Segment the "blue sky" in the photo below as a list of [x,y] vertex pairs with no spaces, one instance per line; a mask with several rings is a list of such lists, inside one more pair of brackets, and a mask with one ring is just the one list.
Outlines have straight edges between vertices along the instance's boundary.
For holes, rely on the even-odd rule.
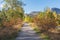
[[44,9],[44,8],[48,7],[52,8],[57,7],[55,8],[60,8],[60,0],[21,0],[27,5],[25,6],[24,7],[25,13],[30,13],[32,11],[43,11]]
[[[55,8],[60,8],[60,0],[22,0],[24,4],[25,2],[26,6],[23,7],[25,11],[25,13],[29,13],[33,11],[43,11],[44,9],[44,8],[48,7],[52,8],[57,7]],[[0,0],[0,8],[0,10],[2,6],[1,5],[2,5],[1,2],[3,0]]]

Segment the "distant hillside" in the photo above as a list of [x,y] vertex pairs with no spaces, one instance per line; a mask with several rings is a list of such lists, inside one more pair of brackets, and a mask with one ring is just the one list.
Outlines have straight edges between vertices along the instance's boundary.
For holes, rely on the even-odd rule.
[[55,13],[60,14],[60,9],[58,8],[53,8],[50,10],[57,12]]
[[[26,14],[32,17],[38,14],[39,13],[41,12],[39,11],[34,11],[28,14]],[[54,13],[54,11],[58,14],[60,14],[60,9],[58,8],[53,8],[51,9]]]
[[41,12],[37,11],[34,11],[30,13],[29,12],[29,16],[33,17],[34,16],[38,14],[39,13]]

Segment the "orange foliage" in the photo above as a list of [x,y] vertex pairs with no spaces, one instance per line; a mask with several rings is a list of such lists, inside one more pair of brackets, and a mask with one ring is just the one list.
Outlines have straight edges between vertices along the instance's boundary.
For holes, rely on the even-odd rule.
[[[9,38],[13,38],[11,37],[18,35],[16,33],[19,31],[21,26],[22,26],[22,22],[24,22],[19,18],[15,19],[10,19],[10,21],[3,20],[2,23],[2,27],[0,29],[0,40],[4,40]],[[15,26],[14,27],[14,25],[15,25]]]

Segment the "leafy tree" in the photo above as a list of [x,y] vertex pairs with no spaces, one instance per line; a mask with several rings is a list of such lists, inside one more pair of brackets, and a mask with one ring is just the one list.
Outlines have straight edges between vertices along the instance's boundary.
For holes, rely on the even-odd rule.
[[24,15],[23,17],[24,13],[24,11],[22,7],[23,3],[22,4],[21,0],[4,0],[5,3],[3,9],[2,10],[7,18],[8,20],[13,17],[15,17],[13,18],[19,17],[23,19]]
[[[4,4],[4,7],[2,8],[2,11],[0,12],[0,40],[10,40],[10,39],[13,39],[15,37],[16,33],[20,30],[19,28],[22,26],[22,23],[23,23],[23,17],[24,17],[24,10],[23,11],[22,2],[17,0],[4,0],[5,4]],[[7,35],[7,36],[4,35]],[[6,32],[4,33],[4,32]],[[18,24],[19,24],[19,25]],[[18,26],[17,26],[18,25]],[[16,27],[15,27],[16,26]],[[7,37],[8,36],[8,37]]]
[[34,23],[37,24],[38,27],[40,28],[41,32],[45,32],[43,31],[48,32],[48,30],[52,28],[53,29],[55,29],[57,25],[56,22],[55,18],[52,11],[49,9],[48,9],[45,11],[40,13],[36,16],[34,18]]
[[8,7],[9,9],[9,7],[14,9],[16,7],[21,7],[23,4],[21,0],[4,0],[5,2],[6,7]]
[[59,15],[58,13],[57,18],[58,25],[60,25],[60,13]]

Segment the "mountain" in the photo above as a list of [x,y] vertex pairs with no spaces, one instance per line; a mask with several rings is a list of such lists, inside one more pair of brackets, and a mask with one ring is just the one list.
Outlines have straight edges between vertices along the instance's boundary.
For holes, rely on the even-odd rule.
[[34,11],[30,13],[29,12],[29,16],[33,17],[34,16],[38,14],[39,13],[41,12],[37,11]]
[[53,8],[50,10],[57,12],[55,13],[60,14],[60,9],[58,8]]

